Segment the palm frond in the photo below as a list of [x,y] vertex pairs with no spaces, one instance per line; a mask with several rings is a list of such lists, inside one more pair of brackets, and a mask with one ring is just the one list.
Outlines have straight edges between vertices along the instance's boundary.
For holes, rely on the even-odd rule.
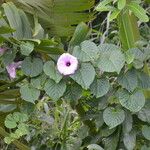
[[24,10],[24,11],[33,15],[36,14],[39,18],[41,24],[43,28],[47,29],[51,34],[52,35],[64,36],[68,36],[72,34],[74,32],[75,28],[76,25],[83,21],[86,22],[87,22],[93,19],[95,14],[85,11],[90,9],[93,7],[95,0],[35,0],[13,0],[14,3]]

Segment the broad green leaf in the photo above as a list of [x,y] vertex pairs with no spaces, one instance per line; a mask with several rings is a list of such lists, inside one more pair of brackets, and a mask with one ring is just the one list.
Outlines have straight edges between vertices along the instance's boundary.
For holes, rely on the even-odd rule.
[[102,147],[96,144],[91,144],[87,146],[88,150],[104,150]]
[[45,74],[43,74],[39,76],[31,79],[31,85],[36,88],[39,89],[41,89],[42,90],[46,81],[47,77]]
[[150,101],[146,101],[145,105],[138,113],[138,118],[143,121],[146,122],[150,123]]
[[5,26],[1,26],[0,29],[0,34],[2,34],[11,33],[15,31],[15,30],[9,27]]
[[118,23],[119,31],[119,35],[123,50],[125,51],[129,49],[130,48],[136,47],[136,43],[140,38],[139,29],[137,23],[136,17],[132,14],[130,14],[128,9],[124,10],[126,11],[121,11],[121,12],[118,16]]
[[8,50],[3,54],[2,61],[4,64],[6,66],[13,62],[16,56],[16,49],[15,48],[13,49]]
[[5,120],[5,126],[10,129],[12,129],[17,127],[17,123],[16,122],[14,119],[12,114],[11,114],[7,115],[7,116]]
[[66,100],[70,100],[72,103],[72,101],[76,101],[77,103],[77,101],[82,95],[82,90],[81,86],[75,83],[76,84],[71,84],[67,86],[67,89],[65,94],[65,98]]
[[123,67],[125,62],[125,58],[120,48],[114,45],[110,44],[103,44],[99,45],[99,57],[97,62],[98,64],[99,69],[106,72],[115,72],[119,73],[122,68]]
[[124,134],[128,133],[132,130],[133,120],[132,116],[130,112],[126,111],[125,114],[125,119],[123,123],[123,130]]
[[109,21],[111,21],[115,19],[116,19],[120,12],[120,10],[116,9],[113,11],[112,12],[109,17]]
[[23,62],[22,65],[22,71],[23,71],[25,75],[32,77],[35,77],[42,73],[43,69],[43,63],[41,59],[39,58],[35,58],[31,59],[30,57],[26,57]]
[[95,43],[94,43],[90,41],[85,41],[81,43],[80,46],[76,46],[73,51],[73,55],[77,57],[80,61],[84,62],[93,61],[97,59],[98,53],[98,48]]
[[147,74],[143,72],[139,72],[138,75],[138,86],[143,89],[150,89],[150,76]]
[[88,35],[90,31],[90,29],[85,23],[81,22],[76,28],[76,29],[72,38],[70,42],[70,46],[74,46],[78,45],[85,40]]
[[99,113],[93,118],[95,118],[95,122],[94,120],[97,130],[98,128],[99,130],[100,126],[101,128],[104,123],[103,118],[103,113],[101,112]]
[[47,61],[44,65],[43,69],[45,74],[51,78],[49,79],[53,79],[56,83],[59,83],[62,78],[62,76],[58,71],[53,61]]
[[125,7],[126,3],[126,0],[118,0],[118,9],[121,10]]
[[20,48],[22,55],[29,56],[29,55],[34,49],[34,44],[30,42],[25,42],[27,43],[21,43]]
[[108,90],[109,92],[110,85],[108,80],[103,78],[99,79],[96,78],[93,83],[92,83],[90,87],[91,92],[95,97],[96,95],[96,99],[97,98],[104,96],[106,93],[107,95]]
[[142,133],[144,137],[148,140],[150,140],[150,126],[144,125],[142,128]]
[[109,129],[108,127],[104,127],[106,128],[102,128],[100,132],[100,135],[103,137],[108,137],[113,134],[116,130],[116,128]]
[[116,150],[118,145],[119,139],[120,136],[118,135],[120,135],[118,131],[117,132],[108,137],[104,140],[104,150]]
[[128,3],[127,7],[128,5],[128,7],[134,14],[136,16],[143,22],[148,22],[149,20],[148,16],[146,14],[146,10],[143,9],[145,8],[143,8],[138,4],[135,2],[132,2]]
[[134,131],[129,132],[131,133],[127,133],[125,134],[123,139],[124,145],[125,146],[127,150],[133,150],[135,148],[136,144],[136,135]]
[[125,114],[123,110],[119,108],[118,108],[109,107],[105,109],[103,113],[103,117],[104,121],[109,127],[111,129],[117,126],[123,122],[125,118]]
[[126,73],[119,76],[117,80],[121,86],[131,92],[135,90],[135,87],[136,89],[138,85],[137,72],[133,69],[126,72]]
[[63,81],[59,81],[61,82],[57,83],[54,81],[50,79],[46,81],[44,89],[47,95],[51,98],[53,99],[51,100],[58,100],[62,95],[63,97],[63,95],[66,90],[66,83]]
[[34,103],[37,99],[38,101],[38,99],[40,95],[40,91],[37,89],[36,89],[30,85],[26,84],[22,86],[21,86],[20,90],[21,96],[21,98],[28,102]]
[[144,63],[143,63],[147,55],[147,53],[145,57],[144,51],[141,50],[137,48],[132,48],[128,50],[130,54],[131,53],[132,54],[134,58],[133,62],[133,66],[137,69],[139,69],[143,67]]
[[17,105],[15,104],[0,104],[0,112],[5,112],[3,113],[8,112],[15,110],[17,107]]
[[145,98],[143,92],[139,90],[134,91],[133,93],[129,93],[128,91],[121,89],[120,89],[117,94],[117,96],[122,106],[126,108],[132,112],[137,112],[141,110],[145,103]]
[[95,73],[96,74],[93,66],[89,63],[82,63],[81,66],[75,74],[70,76],[73,80],[75,80],[78,84],[82,86],[82,88],[87,89],[88,89],[91,84],[93,81],[95,77]]
[[5,14],[7,18],[11,28],[16,29],[16,30],[13,34],[14,37],[18,39],[28,38],[32,38],[32,34],[30,25],[28,20],[27,17],[23,11],[19,9],[11,2],[6,2],[8,3],[5,3],[2,5],[4,9]]

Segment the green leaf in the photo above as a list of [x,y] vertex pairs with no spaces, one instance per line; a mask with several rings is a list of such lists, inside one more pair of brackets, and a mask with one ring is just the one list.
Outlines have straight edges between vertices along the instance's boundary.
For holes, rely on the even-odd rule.
[[129,50],[125,52],[125,59],[127,63],[127,64],[131,64],[134,60],[134,54],[133,56],[132,52],[130,52]]
[[95,77],[95,73],[96,74],[93,66],[89,63],[82,63],[81,66],[75,74],[70,76],[73,80],[75,80],[78,84],[82,86],[82,88],[87,89],[88,89],[91,84],[93,81]]
[[122,106],[126,108],[132,112],[139,112],[137,111],[141,110],[145,103],[145,98],[142,91],[138,90],[133,92],[134,93],[130,93],[127,91],[122,89],[118,91],[117,96]]
[[76,46],[73,51],[73,55],[77,57],[80,61],[84,62],[93,61],[96,59],[97,59],[98,53],[98,48],[95,43],[94,43],[90,41],[85,41],[81,43],[80,46]]
[[59,73],[53,61],[47,61],[44,65],[43,69],[46,75],[50,77],[52,79],[57,83],[59,83],[63,76]]
[[133,131],[129,133],[127,133],[125,134],[123,139],[124,145],[125,146],[127,150],[133,150],[135,148],[136,144],[136,135],[134,131]]
[[109,127],[111,129],[117,126],[123,122],[125,118],[125,114],[123,110],[119,108],[118,108],[109,107],[105,109],[103,113],[103,117],[104,121]]
[[22,71],[23,71],[25,75],[32,77],[35,77],[42,73],[43,69],[43,63],[41,59],[39,58],[35,58],[31,59],[30,57],[26,57],[23,62],[22,65]]
[[128,9],[124,10],[126,11],[121,11],[121,12],[118,17],[119,34],[120,39],[122,46],[122,47],[124,50],[125,51],[129,49],[130,48],[136,47],[136,43],[140,38],[139,29],[137,23],[136,17],[132,14],[131,15]]
[[115,19],[116,19],[120,12],[120,10],[116,9],[113,11],[112,12],[109,17],[109,21],[111,21]]
[[5,126],[10,129],[16,128],[17,126],[16,121],[14,119],[12,114],[11,114],[7,115],[7,116],[5,120]]
[[21,98],[25,100],[26,101],[33,103],[35,102],[36,99],[37,101],[40,95],[40,91],[37,89],[36,89],[30,85],[26,84],[22,86],[21,86],[20,90],[21,96]]
[[90,31],[90,29],[85,23],[81,22],[76,28],[76,29],[72,38],[70,42],[70,45],[73,46],[79,45],[79,44],[85,40],[88,35]]
[[95,9],[98,11],[102,11],[104,7],[107,7],[105,6],[113,1],[114,0],[104,0],[98,4]]
[[15,30],[9,27],[5,26],[1,26],[0,29],[0,34],[2,34],[11,33],[15,31]]
[[150,89],[150,76],[147,74],[143,72],[139,72],[138,75],[138,86],[143,89]]
[[3,113],[8,112],[15,110],[17,108],[16,104],[0,104],[0,112],[5,112]]
[[61,47],[60,49],[60,45],[59,47],[58,43],[53,42],[52,40],[46,40],[48,39],[44,40],[41,40],[41,43],[37,46],[35,47],[35,51],[36,50],[43,53],[50,54],[61,54],[65,52]]
[[125,7],[126,3],[126,0],[118,0],[118,9],[121,10]]
[[14,50],[8,50],[3,54],[2,61],[4,64],[6,66],[13,62],[16,56],[16,49],[12,49]]
[[144,137],[148,140],[150,140],[150,126],[144,125],[142,128],[142,133]]
[[9,144],[14,140],[10,137],[8,136],[4,138],[4,142],[7,144]]
[[106,72],[115,72],[119,73],[122,68],[123,67],[125,62],[125,58],[120,48],[114,45],[110,44],[103,44],[99,45],[99,57],[97,62],[98,64],[99,69]]
[[138,112],[138,118],[143,121],[146,122],[150,123],[150,101],[146,101],[146,103],[144,107]]
[[117,132],[106,138],[104,142],[104,149],[107,150],[116,150],[118,145],[120,135],[118,131]]
[[149,20],[148,16],[146,14],[146,10],[143,9],[140,5],[135,2],[131,2],[127,5],[128,7],[134,14],[136,16],[143,22],[148,22]]
[[5,14],[7,18],[11,28],[16,29],[16,30],[13,34],[14,38],[20,39],[27,38],[32,38],[32,34],[30,25],[27,17],[23,11],[18,9],[12,2],[9,2],[5,3],[2,5],[4,9]]
[[73,101],[77,101],[82,95],[82,90],[81,86],[75,83],[76,84],[72,84],[68,86],[67,85],[67,89],[65,94],[65,98],[66,100],[70,100],[72,102]]
[[22,55],[29,56],[29,55],[34,49],[34,44],[30,42],[25,42],[27,43],[21,43],[20,48]]
[[66,83],[63,81],[59,81],[61,82],[57,83],[54,81],[50,79],[46,81],[44,89],[47,95],[51,98],[53,99],[51,100],[58,100],[62,95],[63,97],[63,95],[66,90]]
[[43,74],[39,76],[31,79],[31,85],[35,88],[42,90],[46,81],[47,77],[45,74]]
[[20,123],[28,121],[29,118],[28,118],[27,114],[22,113],[18,112],[14,112],[12,117],[13,117],[16,122],[19,123],[20,121]]
[[132,116],[130,112],[126,111],[125,114],[125,119],[123,123],[123,130],[124,134],[128,133],[132,130],[133,120]]
[[126,72],[127,73],[120,75],[122,76],[119,76],[117,80],[121,86],[131,92],[132,92],[136,89],[134,88],[137,88],[138,85],[137,72],[133,69]]
[[87,146],[88,150],[104,150],[102,147],[96,144],[91,144]]
[[92,83],[90,87],[91,92],[95,97],[96,95],[96,99],[97,98],[104,96],[106,93],[107,95],[108,90],[109,92],[110,85],[108,80],[103,78],[99,79],[96,78],[93,83]]

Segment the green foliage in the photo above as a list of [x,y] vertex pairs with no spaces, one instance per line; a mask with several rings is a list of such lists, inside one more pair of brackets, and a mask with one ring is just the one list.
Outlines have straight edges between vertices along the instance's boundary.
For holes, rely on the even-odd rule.
[[47,61],[44,65],[43,69],[45,74],[51,78],[49,79],[53,79],[56,83],[59,83],[62,78],[62,76],[58,71],[55,66],[54,62],[52,61]]
[[25,75],[32,77],[35,77],[42,73],[43,67],[43,63],[41,59],[39,58],[33,58],[33,59],[30,57],[26,57],[23,62],[22,65],[22,71],[23,71]]
[[50,79],[48,79],[45,84],[44,88],[45,92],[49,95],[48,96],[54,100],[58,100],[64,93],[66,90],[66,83],[62,80],[61,82],[57,83],[54,81]]
[[[0,135],[2,135],[9,149],[13,149],[12,142],[18,149],[25,150],[30,149],[43,150],[83,150],[87,149],[92,150],[112,150],[123,149],[132,150],[136,149],[147,150],[150,146],[150,137],[149,133],[150,123],[150,71],[149,62],[150,56],[149,47],[149,32],[147,11],[150,9],[146,2],[142,1],[112,0],[104,0],[95,5],[93,0],[57,0],[53,1],[49,0],[14,0],[1,4],[0,21],[0,104]],[[69,53],[78,59],[78,66],[71,75],[64,75],[59,72],[57,61],[63,53]],[[99,12],[107,11],[109,14],[92,12],[94,7]],[[14,62],[23,62],[19,67],[13,66]],[[73,62],[68,66],[67,64],[63,69],[68,69]],[[11,78],[10,74],[16,74],[15,78]],[[2,147],[0,142],[0,149],[7,149]],[[64,60],[64,64],[69,63]],[[98,17],[91,21],[94,17]]]
[[123,110],[119,108],[107,107],[109,108],[106,108],[103,114],[103,117],[104,121],[109,127],[111,129],[117,126],[123,122],[125,118],[125,114]]
[[99,46],[99,56],[100,56],[97,61],[97,64],[100,70],[107,72],[115,72],[119,73],[122,68],[123,67],[125,62],[125,58],[119,47],[115,46],[116,45],[107,44],[103,44]]
[[73,55],[77,57],[80,61],[84,62],[93,61],[97,58],[98,54],[98,48],[95,44],[95,43],[89,41],[85,41],[81,43],[80,46],[76,46],[73,51]]
[[27,122],[29,118],[28,117],[27,115],[19,112],[15,112],[12,114],[7,115],[5,122],[5,126],[10,129],[15,128],[17,128],[14,133],[10,133],[9,136],[5,137],[4,141],[8,144],[9,144],[15,140],[20,138],[21,136],[26,135],[29,133],[28,126],[28,125],[24,123]]
[[20,46],[20,48],[22,55],[29,56],[29,55],[34,49],[34,44],[27,42],[26,43],[22,43]]
[[145,126],[142,127],[142,133],[144,137],[148,140],[150,140],[150,127],[145,125]]
[[21,85],[20,91],[22,99],[29,102],[34,103],[36,99],[37,101],[40,95],[40,91],[37,89],[36,89],[30,85],[26,84],[22,86]]
[[143,91],[137,90],[132,93],[127,92],[129,91],[123,90],[122,89],[118,91],[117,96],[122,106],[128,109],[132,112],[137,112],[144,106],[145,102],[145,98],[143,93],[141,92]]
[[106,93],[107,95],[108,90],[109,92],[110,85],[108,80],[106,79],[102,79],[104,78],[100,79],[95,79],[91,86],[90,85],[91,92],[95,97],[96,95],[96,99],[97,98],[104,96]]
[[95,77],[95,71],[93,66],[89,63],[82,63],[79,69],[76,73],[77,74],[71,75],[71,78],[77,82],[78,84],[82,86],[82,88],[87,89],[89,88],[93,81]]
[[28,19],[23,11],[24,10],[21,10],[17,8],[16,7],[12,2],[8,2],[10,3],[4,3],[3,5],[4,11],[9,23],[11,28],[16,29],[18,29],[13,33],[13,37],[18,39],[31,38],[32,36],[31,29]]

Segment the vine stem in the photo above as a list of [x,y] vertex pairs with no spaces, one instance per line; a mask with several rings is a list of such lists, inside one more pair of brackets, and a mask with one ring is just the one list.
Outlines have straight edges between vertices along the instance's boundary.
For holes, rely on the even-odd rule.
[[[16,147],[20,149],[21,150],[30,150],[30,148],[17,140],[13,141],[13,144],[17,146]],[[10,134],[8,133],[1,127],[0,128],[0,135],[4,137],[8,136]]]

